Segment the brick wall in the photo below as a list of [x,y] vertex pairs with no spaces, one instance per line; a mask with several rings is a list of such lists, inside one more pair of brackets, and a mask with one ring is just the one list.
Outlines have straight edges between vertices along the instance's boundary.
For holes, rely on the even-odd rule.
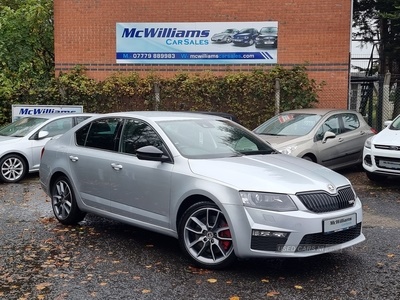
[[320,95],[320,107],[346,108],[348,99],[348,85],[351,20],[351,0],[255,0],[251,1],[235,0],[226,1],[210,0],[188,0],[182,1],[148,0],[130,1],[112,0],[54,0],[55,36],[55,54],[56,72],[67,71],[77,64],[85,66],[89,76],[101,80],[114,73],[131,71],[140,72],[156,71],[166,76],[182,71],[194,71],[211,70],[221,74],[228,71],[246,71],[261,67],[267,69],[272,66],[236,65],[204,65],[200,66],[186,65],[126,65],[116,64],[115,54],[116,50],[116,23],[123,22],[243,22],[270,21],[278,21],[279,32],[278,63],[285,67],[307,63],[310,77],[327,83]]

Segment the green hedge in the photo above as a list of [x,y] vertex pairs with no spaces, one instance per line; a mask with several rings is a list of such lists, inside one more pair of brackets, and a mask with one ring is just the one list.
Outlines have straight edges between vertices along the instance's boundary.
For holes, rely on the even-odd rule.
[[[0,93],[0,103],[2,107],[0,114],[0,123],[10,122],[11,114],[11,104],[52,105],[83,105],[85,112],[93,112],[102,113],[120,111],[147,110],[191,110],[227,112],[236,115],[243,125],[252,129],[275,114],[276,90],[276,83],[279,82],[280,107],[279,112],[291,109],[313,107],[318,101],[318,93],[324,84],[308,78],[306,66],[298,66],[288,69],[277,66],[270,71],[257,70],[245,73],[228,73],[223,76],[218,76],[209,71],[196,74],[188,73],[179,73],[172,77],[167,78],[154,73],[142,77],[135,73],[115,74],[103,81],[97,81],[86,76],[83,68],[77,66],[74,70],[67,73],[63,73],[44,86],[39,86],[28,81],[24,84],[14,88],[11,92],[4,94]],[[159,97],[154,93],[159,89]]]

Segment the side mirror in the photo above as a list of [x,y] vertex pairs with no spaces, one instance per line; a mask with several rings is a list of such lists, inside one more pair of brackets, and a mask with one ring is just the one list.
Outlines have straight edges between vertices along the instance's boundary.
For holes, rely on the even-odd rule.
[[327,139],[334,138],[336,137],[336,134],[330,131],[326,131],[328,132],[325,132],[324,137],[323,135],[322,143],[326,143]]
[[138,159],[143,160],[157,161],[164,162],[170,161],[169,157],[164,155],[162,151],[157,148],[153,146],[145,146],[136,150],[136,154]]
[[384,126],[387,127],[391,125],[392,121],[389,120],[384,122]]
[[48,137],[49,133],[49,131],[48,131],[42,130],[44,131],[39,131],[38,135],[38,139],[43,139],[47,137]]

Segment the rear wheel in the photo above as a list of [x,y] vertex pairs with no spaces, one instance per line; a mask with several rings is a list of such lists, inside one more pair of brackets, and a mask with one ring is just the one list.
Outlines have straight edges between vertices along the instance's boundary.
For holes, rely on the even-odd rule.
[[67,177],[61,175],[53,184],[51,190],[51,198],[53,211],[55,216],[59,222],[65,225],[73,225],[83,220],[86,214],[80,210],[77,204],[75,196],[70,183]]
[[196,265],[203,268],[218,269],[226,267],[232,263],[236,258],[234,251],[230,228],[224,215],[218,207],[213,203],[204,201],[192,205],[184,214],[179,225],[179,240],[181,247],[189,256]]
[[0,161],[0,180],[7,183],[15,183],[19,181],[24,178],[27,172],[27,165],[24,159],[20,155],[14,154],[10,154],[3,157]]

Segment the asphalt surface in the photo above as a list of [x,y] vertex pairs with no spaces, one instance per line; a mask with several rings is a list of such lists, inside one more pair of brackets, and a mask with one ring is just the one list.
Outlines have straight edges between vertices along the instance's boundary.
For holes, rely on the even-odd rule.
[[0,299],[190,299],[225,300],[267,299],[400,299],[400,179],[391,179],[379,184],[370,182],[362,171],[355,169],[341,172],[351,180],[364,205],[364,220],[363,231],[367,239],[364,243],[343,251],[301,259],[268,259],[239,261],[227,270],[213,271],[194,268],[183,255],[175,239],[90,215],[77,227],[65,227],[54,219],[49,201],[40,188],[37,175],[32,175],[19,184],[0,184]]

